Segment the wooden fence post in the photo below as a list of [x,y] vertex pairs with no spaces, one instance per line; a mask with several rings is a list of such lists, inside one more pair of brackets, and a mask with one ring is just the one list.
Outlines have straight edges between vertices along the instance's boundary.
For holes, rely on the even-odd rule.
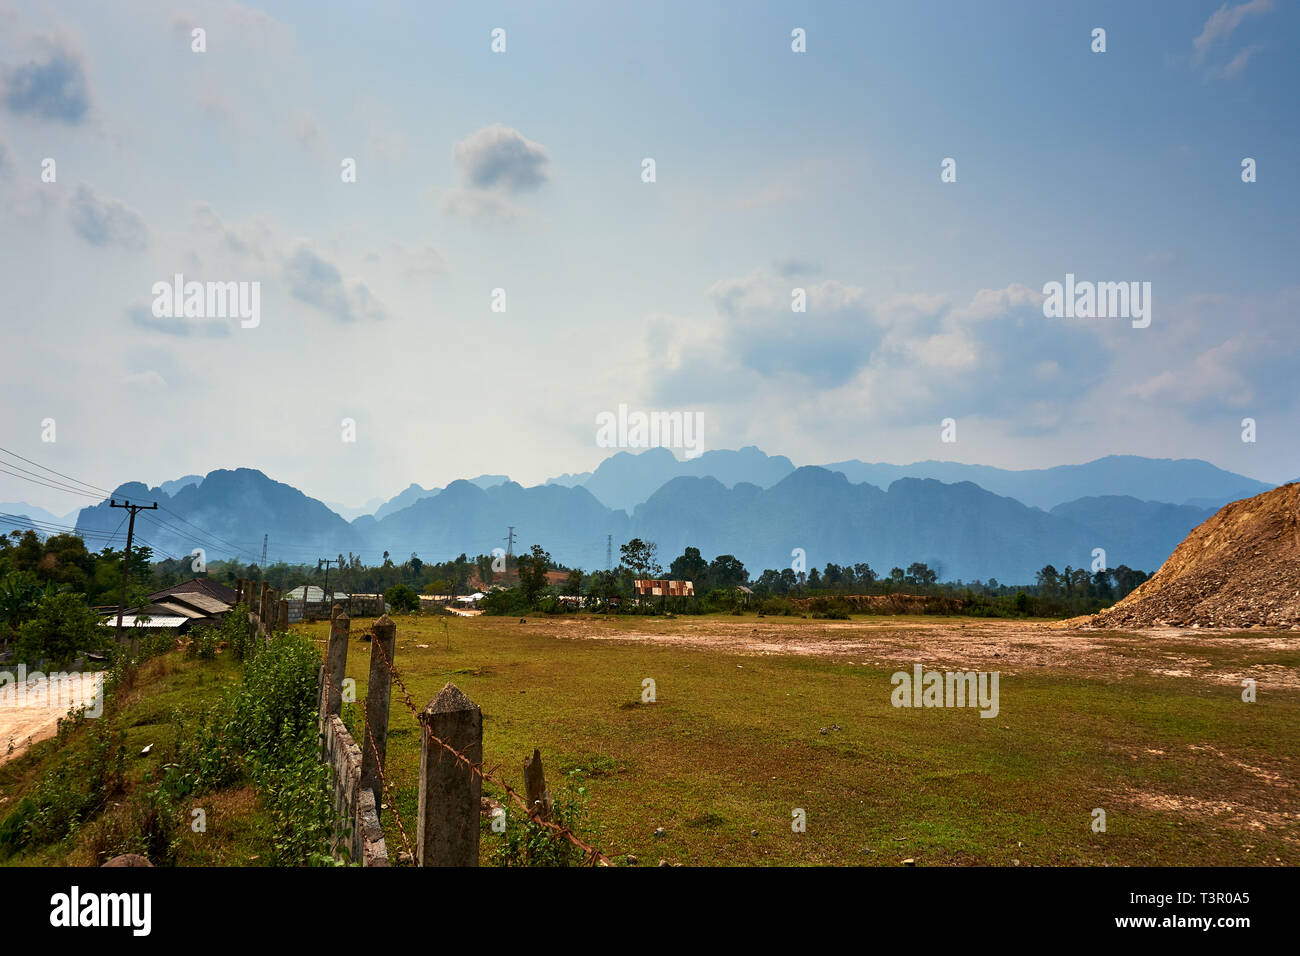
[[347,659],[350,624],[350,619],[345,615],[340,615],[331,624],[327,653],[327,669],[325,711],[324,716],[339,715],[341,711],[341,694]]
[[454,748],[476,765],[482,762],[482,717],[480,708],[453,684],[448,683],[421,713],[421,752],[417,831],[417,864],[422,867],[443,866],[475,867],[479,862],[481,777],[431,738],[430,733]]
[[543,820],[549,818],[552,806],[552,800],[546,785],[540,752],[536,747],[531,758],[526,758],[524,762],[524,777],[527,803],[530,810]]
[[372,627],[373,634],[365,710],[365,736],[361,742],[362,752],[361,785],[374,793],[377,808],[382,808],[384,800],[382,776],[385,760],[391,688],[391,673],[388,666],[394,664],[396,625],[384,614]]
[[284,631],[288,631],[288,601],[282,597],[278,603],[278,629]]

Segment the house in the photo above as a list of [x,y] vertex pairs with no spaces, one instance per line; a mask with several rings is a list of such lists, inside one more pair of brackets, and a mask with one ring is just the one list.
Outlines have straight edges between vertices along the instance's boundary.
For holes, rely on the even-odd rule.
[[236,598],[236,593],[234,589],[208,578],[194,578],[189,581],[166,588],[149,595],[149,601],[154,602],[173,594],[188,593],[203,593],[229,607],[234,605]]
[[[183,616],[173,616],[142,613],[136,608],[123,614],[122,623],[124,631],[132,631],[136,629],[161,630],[168,630],[178,635],[186,633],[192,625],[192,620]],[[115,613],[100,622],[100,626],[115,630],[117,623],[117,617]]]
[[[148,603],[140,607],[128,609],[123,612],[123,628],[167,629],[183,635],[196,625],[216,626],[230,610],[235,596],[234,590],[206,579],[194,579],[188,582],[160,590],[148,596]],[[108,608],[101,624],[116,629],[117,610]]]
[[[305,594],[308,604],[320,604],[326,600],[326,593],[321,587],[313,585],[301,585],[290,590],[283,595],[284,600],[302,602]],[[348,601],[349,595],[340,591],[331,590],[328,595],[337,603],[342,603]]]
[[657,579],[637,579],[634,583],[636,596],[641,597],[659,596],[670,597],[694,597],[693,581]]

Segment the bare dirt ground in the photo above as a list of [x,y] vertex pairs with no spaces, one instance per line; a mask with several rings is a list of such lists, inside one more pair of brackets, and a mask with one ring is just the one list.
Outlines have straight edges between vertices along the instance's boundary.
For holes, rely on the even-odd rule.
[[61,684],[52,689],[43,681],[29,681],[21,694],[15,693],[15,684],[6,684],[0,694],[0,765],[19,756],[33,744],[54,735],[60,718],[67,716],[69,711],[83,705],[90,705],[102,682],[102,676],[98,674],[95,683],[83,685],[79,680]]
[[[859,664],[886,665],[924,661],[927,666],[943,669],[999,670],[1014,674],[1018,669],[1047,668],[1116,680],[1142,673],[1239,684],[1245,672],[1241,665],[1260,652],[1300,652],[1300,633],[1170,628],[1150,628],[1137,633],[1065,628],[1058,624],[1003,620],[863,618],[846,621],[745,617],[736,619],[648,618],[609,622],[597,619],[533,619],[525,627],[543,630],[558,638],[641,642],[754,655],[801,655],[840,658]],[[1300,689],[1300,668],[1264,664],[1263,677],[1271,686]],[[1261,679],[1261,665],[1250,664],[1250,676]]]

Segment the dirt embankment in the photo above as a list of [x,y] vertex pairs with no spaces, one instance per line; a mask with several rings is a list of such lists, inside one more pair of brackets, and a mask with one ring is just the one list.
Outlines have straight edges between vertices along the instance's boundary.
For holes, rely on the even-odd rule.
[[790,603],[804,613],[814,610],[813,603],[819,601],[846,605],[855,613],[886,615],[916,615],[927,614],[950,615],[958,613],[968,602],[958,598],[938,595],[918,595],[901,593],[885,595],[833,595],[821,598],[790,598]]
[[1158,626],[1240,628],[1256,627],[1300,629],[1300,483],[1291,483],[1257,496],[1228,504],[1189,534],[1154,576],[1110,609],[1067,623],[1079,626],[1124,629]]

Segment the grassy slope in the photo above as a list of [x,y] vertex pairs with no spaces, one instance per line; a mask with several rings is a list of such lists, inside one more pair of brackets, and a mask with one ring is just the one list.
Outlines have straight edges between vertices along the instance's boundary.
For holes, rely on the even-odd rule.
[[[1241,703],[1239,688],[1151,675],[1111,682],[1047,668],[1002,678],[1000,716],[982,720],[974,710],[906,710],[889,706],[889,670],[815,658],[736,655],[646,644],[559,640],[508,619],[450,620],[450,651],[441,618],[398,618],[397,664],[420,707],[450,679],[484,709],[485,760],[520,787],[523,758],[539,746],[553,792],[566,772],[581,766],[590,789],[588,809],[603,851],[692,864],[894,864],[909,856],[924,864],[1191,864],[1298,863],[1295,782],[1300,775],[1300,694],[1270,691],[1254,706]],[[416,724],[395,693],[389,740],[389,776],[409,835],[414,836],[419,755]],[[1290,812],[1289,825],[1250,829],[1239,814],[1143,809],[1132,793],[1175,795],[1185,801],[1228,801],[1259,812]],[[370,646],[353,637],[347,670],[364,698]],[[1267,650],[1262,643],[1253,663],[1300,666],[1295,652]],[[392,857],[404,846],[392,814],[384,817]],[[656,680],[658,703],[640,704],[641,680]],[[1233,760],[1280,776],[1284,786],[1269,785]],[[793,808],[807,810],[807,833],[790,832]],[[1106,809],[1108,833],[1091,832],[1091,811]],[[328,625],[315,624],[311,634],[323,644]],[[354,636],[372,622],[357,620]]]
[[[223,652],[215,661],[186,660],[179,651],[145,662],[133,687],[122,698],[119,719],[126,730],[127,782],[126,791],[113,797],[102,815],[86,824],[79,834],[57,845],[29,848],[4,861],[0,865],[98,865],[113,848],[107,833],[116,822],[125,825],[131,799],[146,772],[158,779],[164,753],[175,738],[174,710],[193,713],[224,688],[240,681],[240,665]],[[251,787],[196,797],[189,806],[205,808],[207,828],[203,833],[183,830],[177,858],[178,865],[255,865],[265,846],[266,822]],[[65,755],[75,761],[85,749],[86,735],[84,726],[65,741],[53,737],[34,746],[26,755],[0,766],[0,819],[7,814],[36,782]],[[139,756],[142,748],[154,744],[149,756]]]

